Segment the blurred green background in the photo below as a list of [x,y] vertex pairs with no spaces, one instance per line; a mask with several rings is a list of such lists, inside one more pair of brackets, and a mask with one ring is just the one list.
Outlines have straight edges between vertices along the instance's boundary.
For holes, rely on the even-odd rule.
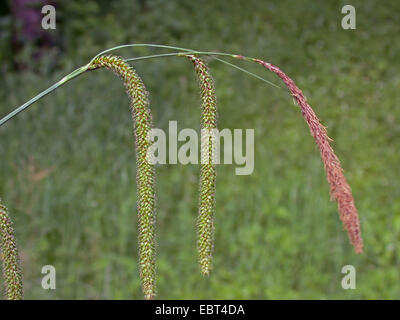
[[[357,11],[357,30],[343,30],[341,8],[349,1],[165,1],[157,0],[79,1],[56,1],[58,27],[31,38],[24,33],[24,22],[12,15],[12,1],[0,5],[0,111],[3,116],[90,59],[101,50],[125,43],[157,43],[214,51],[223,51],[258,57],[279,66],[295,80],[334,140],[333,146],[342,163],[359,211],[365,247],[364,254],[355,255],[340,221],[335,202],[330,201],[329,189],[318,150],[300,113],[286,89],[278,89],[212,59],[208,59],[216,84],[219,107],[219,128],[255,128],[255,169],[251,176],[235,176],[234,165],[220,165],[218,169],[214,271],[208,280],[201,277],[197,263],[195,226],[198,201],[198,165],[163,165],[157,167],[158,299],[395,299],[400,297],[400,173],[399,169],[400,123],[399,23],[400,1],[350,1]],[[79,77],[40,101],[0,128],[0,194],[14,221],[25,281],[25,299],[142,299],[137,262],[135,159],[129,103],[122,84],[111,72],[101,70]],[[175,57],[133,63],[149,89],[155,126],[167,130],[169,120],[177,120],[179,128],[199,128],[199,93],[192,66],[186,59]],[[41,268],[49,263],[57,269],[57,290],[43,290]],[[357,269],[357,290],[343,290],[341,268],[349,263]],[[283,87],[279,79],[259,66],[243,63],[243,67]],[[122,49],[118,54],[128,57],[167,52],[159,49]]]

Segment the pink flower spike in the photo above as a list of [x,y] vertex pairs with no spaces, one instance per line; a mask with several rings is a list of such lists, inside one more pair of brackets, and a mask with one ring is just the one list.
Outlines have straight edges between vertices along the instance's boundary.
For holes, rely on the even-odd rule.
[[363,241],[361,235],[360,223],[359,218],[350,187],[345,178],[341,167],[340,162],[329,143],[330,139],[327,134],[326,128],[322,125],[300,89],[296,85],[293,80],[277,67],[271,64],[255,58],[254,61],[260,64],[280,77],[288,88],[291,94],[300,108],[303,116],[309,127],[312,135],[319,149],[326,173],[327,178],[330,188],[331,197],[337,201],[340,218],[344,226],[348,233],[350,240],[354,247],[357,254],[363,252]]

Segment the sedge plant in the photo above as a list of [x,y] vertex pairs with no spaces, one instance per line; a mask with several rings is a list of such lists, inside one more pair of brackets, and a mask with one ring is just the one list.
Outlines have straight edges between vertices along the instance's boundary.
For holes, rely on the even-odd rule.
[[[149,105],[148,93],[139,75],[128,63],[139,60],[178,56],[185,57],[193,63],[201,94],[201,155],[199,197],[199,208],[197,222],[197,245],[200,270],[203,275],[209,275],[212,267],[216,179],[215,150],[215,137],[212,132],[217,128],[217,113],[215,87],[208,66],[200,56],[210,56],[219,61],[277,87],[279,87],[269,81],[225,60],[226,57],[258,64],[277,75],[284,83],[300,109],[302,115],[307,124],[320,152],[330,189],[331,196],[337,203],[340,218],[356,253],[362,253],[363,247],[359,218],[350,187],[345,178],[338,158],[332,149],[326,129],[321,123],[300,89],[296,86],[295,82],[276,66],[259,59],[228,53],[203,51],[156,44],[128,44],[105,50],[94,57],[85,65],[77,69],[11,112],[0,120],[0,126],[5,123],[40,99],[81,74],[101,68],[112,70],[123,82],[130,100],[136,151],[136,171],[139,265],[143,293],[146,299],[153,299],[156,294],[156,278],[155,223],[156,219],[155,200],[155,169],[149,160],[147,151],[151,144],[149,138],[152,127],[152,117]],[[6,208],[0,205],[1,230],[1,243],[3,255],[3,273],[6,283],[8,299],[22,299],[22,284],[18,253],[12,233],[11,222],[8,218]],[[110,55],[110,52],[123,48],[144,46],[174,50],[174,52],[131,58],[126,58]]]

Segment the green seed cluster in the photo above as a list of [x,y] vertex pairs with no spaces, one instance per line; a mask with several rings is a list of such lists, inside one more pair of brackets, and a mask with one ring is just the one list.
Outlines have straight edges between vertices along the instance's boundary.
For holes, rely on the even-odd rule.
[[141,79],[138,75],[129,65],[126,61],[119,57],[106,55],[96,58],[90,65],[89,70],[104,67],[111,70],[119,76],[124,82],[125,87],[131,101],[131,107],[135,139],[136,141],[136,168],[137,198],[138,221],[139,237],[139,253],[140,273],[143,291],[146,299],[153,299],[155,296],[155,193],[154,189],[155,177],[155,171],[154,166],[148,160],[147,152],[151,144],[148,139],[150,131],[152,128],[152,119],[149,104],[148,93]]
[[187,56],[193,62],[201,92],[201,123],[202,137],[201,145],[202,161],[200,171],[200,185],[199,210],[197,224],[197,242],[200,267],[202,274],[208,276],[212,268],[212,257],[214,242],[214,221],[215,201],[216,179],[216,170],[215,161],[216,143],[215,130],[217,127],[217,114],[216,97],[214,83],[206,63],[201,59],[192,55]]
[[14,236],[14,232],[12,226],[12,222],[7,213],[7,208],[0,203],[0,225],[1,247],[1,251],[3,262],[2,266],[3,276],[5,283],[6,298],[9,300],[18,300],[22,299],[23,295],[22,273],[21,272],[19,255]]

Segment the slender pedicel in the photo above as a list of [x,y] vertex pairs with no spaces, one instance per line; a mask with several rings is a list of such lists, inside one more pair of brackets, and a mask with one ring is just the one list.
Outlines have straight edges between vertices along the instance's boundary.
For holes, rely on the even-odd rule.
[[1,204],[1,199],[0,201],[0,227],[1,247],[2,261],[3,259],[2,267],[2,271],[5,284],[6,299],[11,300],[19,300],[23,298],[23,290],[22,275],[20,265],[20,260],[12,226],[12,222],[7,212],[7,208]]
[[[146,44],[128,44],[115,47],[105,50],[98,54],[87,64],[78,68],[51,86],[9,113],[0,119],[0,126],[4,125],[8,121],[32,105],[39,100],[52,92],[69,81],[77,77],[87,71],[91,62],[108,52],[114,51],[120,49],[130,47],[153,47],[179,50],[180,52],[152,55],[127,59],[125,59],[125,62],[156,58],[187,55],[187,54],[192,54],[214,56],[222,56],[234,58],[239,58],[243,60],[252,61],[253,58],[228,53],[214,52],[198,51],[190,49],[162,45]],[[217,58],[215,59],[259,79],[273,86],[279,87],[269,81],[233,64],[221,59]]]
[[216,174],[215,155],[216,149],[215,130],[217,127],[217,114],[216,97],[213,79],[205,62],[201,59],[192,55],[187,55],[194,65],[201,93],[201,153],[200,182],[199,210],[197,222],[197,243],[200,268],[203,275],[209,275],[212,268],[212,257],[214,242],[214,220],[215,202]]
[[139,237],[139,255],[140,273],[143,291],[146,299],[153,299],[156,293],[155,288],[156,277],[155,272],[155,193],[154,189],[155,177],[155,172],[154,165],[150,164],[147,158],[147,151],[151,144],[147,138],[152,127],[152,119],[149,107],[148,93],[141,79],[133,69],[122,58],[114,56],[100,56],[93,60],[87,70],[91,70],[102,67],[108,68],[118,75],[123,80],[128,95],[131,101],[131,107],[136,149],[136,172],[137,194],[138,225]]

